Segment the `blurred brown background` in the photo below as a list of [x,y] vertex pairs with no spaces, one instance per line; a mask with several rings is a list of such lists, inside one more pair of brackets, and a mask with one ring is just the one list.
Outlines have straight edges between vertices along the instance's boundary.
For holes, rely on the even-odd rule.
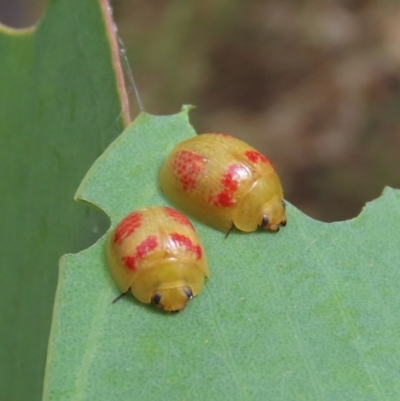
[[[365,202],[378,197],[386,185],[400,188],[400,2],[396,0],[289,0],[113,0],[112,4],[120,35],[126,46],[130,63],[146,109],[151,114],[168,114],[178,112],[184,103],[198,106],[191,114],[191,121],[198,132],[226,132],[245,140],[266,154],[274,163],[282,180],[286,199],[312,217],[325,221],[343,220],[357,215]],[[30,26],[39,18],[46,6],[46,0],[0,0],[0,22],[16,27]],[[137,116],[138,108],[132,95],[132,117]]]

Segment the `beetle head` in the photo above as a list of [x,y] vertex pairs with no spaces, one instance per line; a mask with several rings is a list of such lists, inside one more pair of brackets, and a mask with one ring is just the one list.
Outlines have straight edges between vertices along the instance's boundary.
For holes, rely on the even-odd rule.
[[168,258],[154,263],[153,266],[145,268],[139,273],[131,285],[131,290],[134,296],[141,302],[154,304],[163,310],[169,312],[182,310],[191,298],[199,293],[204,283],[205,273],[200,269],[198,265],[190,261]]
[[284,201],[276,201],[272,203],[265,205],[262,209],[262,213],[261,221],[259,224],[263,229],[274,231],[279,231],[279,225],[286,226],[286,217],[285,210],[286,206]]
[[255,231],[259,225],[266,230],[276,231],[279,229],[279,225],[286,225],[285,203],[283,201],[283,194],[279,179],[277,175],[274,173],[259,178],[253,185],[246,195],[244,195],[237,207],[233,216],[233,221],[235,225],[239,230],[247,232]]
[[157,291],[153,296],[151,302],[163,310],[167,312],[172,312],[179,311],[184,309],[189,300],[193,298],[193,294],[191,289],[186,286],[181,286],[179,287],[163,288]]

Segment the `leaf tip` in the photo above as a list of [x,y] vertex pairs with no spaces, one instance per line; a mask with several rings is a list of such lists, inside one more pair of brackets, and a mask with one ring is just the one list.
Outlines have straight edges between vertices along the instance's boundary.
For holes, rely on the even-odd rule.
[[194,109],[197,107],[193,105],[189,105],[189,104],[187,105],[183,105],[181,109],[182,114],[183,113],[187,113],[188,114],[190,110]]

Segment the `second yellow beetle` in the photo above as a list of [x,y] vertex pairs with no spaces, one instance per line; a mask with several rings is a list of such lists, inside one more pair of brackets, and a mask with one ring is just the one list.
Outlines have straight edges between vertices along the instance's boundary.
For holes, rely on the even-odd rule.
[[172,204],[206,224],[227,233],[235,225],[239,230],[247,232],[255,231],[259,225],[265,229],[275,231],[279,230],[279,225],[286,225],[285,205],[281,183],[272,164],[266,157],[244,142],[226,134],[202,134],[178,144],[167,158],[160,171],[159,180],[161,188]]
[[135,211],[126,216],[117,226],[110,236],[107,246],[107,260],[110,271],[120,290],[124,294],[130,290],[137,299],[144,303],[153,303],[167,312],[178,311],[184,308],[189,300],[200,292],[203,286],[205,278],[209,276],[209,272],[206,257],[200,241],[190,221],[183,215],[175,210],[165,207],[150,207]]

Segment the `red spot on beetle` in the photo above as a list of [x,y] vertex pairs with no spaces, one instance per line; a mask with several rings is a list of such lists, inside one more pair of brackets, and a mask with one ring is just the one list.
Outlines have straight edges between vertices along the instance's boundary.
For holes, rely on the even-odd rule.
[[212,203],[213,205],[218,206],[227,207],[235,205],[234,194],[237,191],[240,180],[240,175],[239,173],[242,168],[241,164],[231,164],[221,180],[223,186],[223,190],[217,194],[213,195],[208,198],[208,202]]
[[225,190],[229,191],[234,192],[237,190],[240,177],[239,173],[242,168],[242,166],[238,164],[233,164],[228,167],[228,170],[224,175],[221,181],[223,185]]
[[181,246],[185,248],[188,251],[196,255],[196,259],[200,259],[202,255],[202,251],[200,246],[198,245],[194,245],[190,238],[184,235],[177,233],[172,233],[171,235],[170,233],[170,238],[178,247]]
[[158,245],[157,237],[155,236],[149,236],[138,245],[136,249],[136,253],[139,259],[142,259],[149,254],[149,252],[156,248]]
[[141,223],[142,217],[141,213],[137,212],[133,212],[127,216],[120,222],[116,228],[114,236],[114,243],[120,244],[128,237],[138,228],[140,227]]
[[169,216],[177,222],[183,225],[193,229],[193,225],[191,223],[184,215],[173,209],[166,207],[164,207],[164,209],[167,215]]
[[137,269],[136,264],[136,260],[135,256],[125,256],[127,257],[122,257],[121,259],[124,265],[130,270],[135,270]]
[[203,156],[191,151],[182,150],[176,153],[173,162],[173,171],[177,176],[182,185],[182,189],[185,191],[193,190],[196,186],[197,181],[204,169],[206,162]]
[[214,204],[216,206],[229,207],[234,205],[235,203],[233,199],[233,195],[231,192],[224,190],[215,196],[211,197],[210,198],[210,202]]
[[272,164],[264,155],[255,150],[250,150],[245,152],[245,156],[246,156],[248,160],[254,163],[265,163]]
[[157,236],[149,236],[144,240],[136,247],[135,254],[133,255],[122,257],[121,259],[123,263],[128,269],[133,270],[137,270],[137,263],[142,260],[153,250],[158,246]]

